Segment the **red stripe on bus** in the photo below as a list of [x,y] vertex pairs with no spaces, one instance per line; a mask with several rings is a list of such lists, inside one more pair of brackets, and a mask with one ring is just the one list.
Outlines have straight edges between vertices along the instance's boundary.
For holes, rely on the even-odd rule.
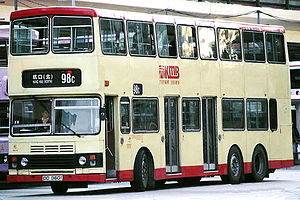
[[133,170],[124,170],[122,171],[117,171],[117,176],[119,181],[125,181],[123,182],[129,181],[133,181]]
[[[203,166],[181,166],[181,172],[177,174],[167,174],[165,168],[161,168],[155,169],[155,180],[168,179],[173,179],[187,177],[201,177],[219,175],[227,175],[227,164],[220,164],[217,171],[209,172],[205,172]],[[133,170],[125,170],[121,171],[117,171],[117,179],[110,180],[106,180],[106,175],[104,174],[70,175],[64,175],[63,181],[76,182],[117,182],[124,181],[124,182],[133,180]],[[42,182],[42,175],[7,175],[7,183],[20,182]],[[285,168],[294,166],[294,160],[279,160],[277,161],[269,161],[268,164],[270,169]],[[248,174],[252,172],[252,163],[247,161],[244,165],[244,173]]]
[[268,164],[269,168],[272,169],[282,168],[286,168],[294,166],[294,161],[292,160],[272,160],[274,161],[269,161]]
[[15,19],[27,17],[41,16],[50,15],[72,15],[87,16],[96,17],[98,16],[96,11],[94,9],[88,8],[68,7],[50,7],[46,8],[36,8],[23,10],[12,12],[10,18],[11,21]]

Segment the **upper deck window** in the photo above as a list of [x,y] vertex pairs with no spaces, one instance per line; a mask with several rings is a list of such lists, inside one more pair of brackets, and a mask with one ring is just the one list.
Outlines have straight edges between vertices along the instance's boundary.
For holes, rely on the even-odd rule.
[[156,32],[158,47],[158,53],[160,57],[177,57],[176,37],[175,30],[175,26],[172,24],[157,24],[156,27]]
[[125,37],[124,22],[121,20],[104,19],[100,19],[100,24],[101,44],[102,50],[104,54],[115,54],[122,55],[126,54],[126,42]]
[[279,33],[266,33],[266,45],[267,51],[268,61],[272,63],[285,63],[286,59],[285,58],[284,39],[284,38],[283,34]]
[[197,52],[196,37],[195,27],[191,26],[189,26],[179,25],[178,28],[179,47],[179,49],[180,57],[185,58],[197,58],[198,56]]
[[220,54],[220,58],[223,60],[230,60],[239,61],[242,59],[241,46],[241,39],[239,30],[233,29],[231,29],[219,28],[218,31],[219,48]]
[[31,18],[14,20],[12,24],[11,47],[11,51],[13,55],[34,54],[43,54],[48,52],[49,48],[49,21],[47,17],[37,17],[35,18]]
[[128,22],[128,38],[130,54],[132,55],[143,56],[153,56],[156,54],[155,49],[154,34],[153,25],[152,23],[142,22]]
[[67,17],[63,16],[61,17],[54,17],[53,24],[53,46],[52,48],[54,53],[77,52],[89,52],[93,51],[93,36],[92,21],[90,17]]
[[200,58],[203,59],[217,59],[217,52],[216,45],[215,32],[214,28],[210,27],[198,27],[198,34],[200,50]]
[[264,62],[265,60],[264,41],[263,33],[262,32],[252,31],[244,31],[243,34],[243,45],[245,61],[249,61]]

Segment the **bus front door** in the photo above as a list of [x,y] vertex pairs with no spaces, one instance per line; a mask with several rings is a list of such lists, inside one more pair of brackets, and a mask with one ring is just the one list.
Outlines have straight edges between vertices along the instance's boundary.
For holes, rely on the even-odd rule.
[[178,119],[178,113],[177,98],[173,97],[165,97],[164,103],[165,121],[165,146],[166,168],[166,172],[169,173],[176,173],[180,171],[179,168],[179,140]]
[[203,152],[204,166],[204,170],[207,171],[217,170],[217,141],[216,120],[216,99],[214,98],[203,98],[202,101],[202,109],[203,131]]
[[106,174],[107,178],[114,178],[116,177],[115,158],[115,139],[114,120],[114,98],[106,95],[105,100],[106,120],[106,130],[105,141],[106,151],[105,149],[106,155]]

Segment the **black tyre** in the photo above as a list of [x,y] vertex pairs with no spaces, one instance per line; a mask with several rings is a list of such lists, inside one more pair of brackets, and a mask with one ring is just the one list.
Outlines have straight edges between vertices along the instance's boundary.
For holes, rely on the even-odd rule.
[[144,191],[147,189],[154,189],[155,187],[154,174],[154,169],[152,160],[149,158],[144,150],[141,150],[138,154],[135,161],[134,168],[134,179],[131,183],[131,187],[132,187],[134,191]]
[[250,177],[251,177],[253,181],[258,182],[264,181],[263,180],[265,176],[266,178],[267,172],[267,158],[265,152],[261,146],[257,146],[254,150],[252,160],[252,173]]
[[68,184],[63,182],[52,182],[51,185],[52,192],[55,194],[57,194],[61,195],[66,193],[68,189]]
[[241,182],[243,175],[243,163],[242,156],[240,152],[237,147],[233,146],[230,150],[229,152],[228,159],[228,182],[232,184],[237,184]]

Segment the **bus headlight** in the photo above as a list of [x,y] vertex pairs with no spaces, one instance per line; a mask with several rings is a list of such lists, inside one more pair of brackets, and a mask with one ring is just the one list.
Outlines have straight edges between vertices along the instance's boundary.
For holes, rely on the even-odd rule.
[[20,160],[22,161],[20,163],[23,167],[27,166],[28,162],[28,159],[24,157]]
[[85,165],[87,160],[86,157],[82,156],[80,156],[79,161],[78,159],[79,164],[83,166],[84,165]]

